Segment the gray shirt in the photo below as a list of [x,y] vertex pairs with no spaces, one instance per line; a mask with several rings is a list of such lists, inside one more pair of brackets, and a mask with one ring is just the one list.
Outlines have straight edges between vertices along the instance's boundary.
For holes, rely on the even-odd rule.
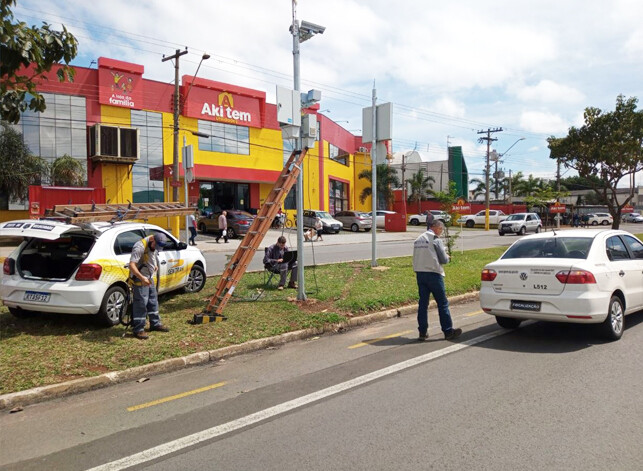
[[441,239],[437,237],[432,230],[428,230],[418,237],[414,242],[413,257],[413,270],[416,272],[430,272],[439,273],[444,277],[445,273],[441,264],[437,251],[441,252],[440,257],[448,261],[448,257]]
[[156,272],[158,265],[158,251],[151,251],[148,240],[154,236],[150,236],[135,243],[132,249],[130,260],[130,262],[135,262],[142,275],[149,278]]

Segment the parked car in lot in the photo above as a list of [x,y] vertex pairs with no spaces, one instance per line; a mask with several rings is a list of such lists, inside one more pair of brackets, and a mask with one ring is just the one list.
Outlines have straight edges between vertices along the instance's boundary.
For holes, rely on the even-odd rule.
[[372,227],[372,218],[366,213],[355,211],[340,211],[334,215],[334,218],[342,223],[344,229],[354,232],[358,232],[359,230],[370,231]]
[[22,237],[23,241],[4,261],[2,278],[0,282],[0,298],[12,314],[19,317],[35,312],[45,312],[67,314],[94,314],[103,325],[111,326],[119,323],[121,311],[127,309],[129,265],[132,248],[136,242],[147,236],[160,232],[167,237],[168,243],[159,254],[159,268],[158,291],[162,293],[181,288],[188,292],[199,292],[206,283],[206,261],[200,250],[177,240],[162,228],[150,224],[127,222],[115,223],[101,222],[79,225],[47,220],[20,220],[0,223],[0,237]]
[[409,224],[416,226],[422,224],[426,224],[427,213],[431,213],[435,219],[441,220],[445,224],[449,224],[451,220],[451,216],[444,211],[438,210],[429,210],[419,214],[413,214],[408,216],[408,220]]
[[[256,217],[245,211],[239,210],[226,210],[227,214],[226,217],[228,226],[227,231],[227,237],[233,239],[240,235],[245,235],[248,231],[255,218]],[[198,219],[197,224],[198,230],[203,233],[212,232],[220,232],[218,220],[221,212],[216,213],[211,213]]]
[[627,213],[623,215],[622,216],[622,222],[629,223],[643,223],[643,215],[642,217],[640,213]]
[[323,227],[323,231],[326,233],[339,233],[343,226],[342,222],[338,220],[333,218],[327,211],[315,210],[304,210],[303,215],[303,222],[305,227],[314,228],[317,217],[321,219]]
[[613,223],[613,217],[608,213],[593,213],[588,215],[588,224],[595,225],[609,225]]
[[643,243],[629,232],[609,229],[593,230],[572,229],[565,231],[543,233],[527,236],[517,241],[496,261],[486,265],[481,274],[480,304],[484,312],[495,316],[499,325],[505,328],[517,328],[524,319],[531,319],[560,322],[601,324],[602,332],[610,339],[617,340],[622,336],[625,315],[643,309]]
[[542,228],[542,223],[539,217],[536,213],[517,213],[510,215],[498,225],[498,232],[501,237],[508,233],[512,234],[523,235],[528,232],[539,233]]
[[[485,209],[473,215],[465,215],[460,217],[457,221],[457,223],[462,224],[469,228],[473,228],[477,224],[485,224]],[[503,211],[499,210],[489,210],[489,224],[493,225],[497,225],[508,217]]]
[[[377,210],[376,213],[376,228],[379,228],[384,229],[385,227],[385,216],[388,214],[396,214],[396,212],[394,211],[382,210]],[[370,217],[372,217],[372,212],[367,212],[369,213],[365,213]]]

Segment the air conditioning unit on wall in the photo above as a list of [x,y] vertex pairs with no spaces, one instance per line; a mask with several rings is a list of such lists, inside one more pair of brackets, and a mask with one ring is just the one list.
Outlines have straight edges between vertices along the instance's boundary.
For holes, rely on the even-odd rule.
[[95,124],[89,128],[89,157],[94,162],[106,162],[128,164],[133,164],[140,158],[139,133],[139,129],[135,128],[116,126],[111,126],[100,124]]

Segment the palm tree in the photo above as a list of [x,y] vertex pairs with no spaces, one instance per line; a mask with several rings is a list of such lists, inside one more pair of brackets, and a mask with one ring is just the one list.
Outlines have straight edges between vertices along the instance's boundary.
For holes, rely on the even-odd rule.
[[51,179],[54,186],[81,186],[84,184],[85,176],[85,169],[79,160],[66,154],[54,160],[51,169]]
[[537,190],[542,189],[547,185],[541,178],[535,177],[531,174],[530,174],[527,180],[523,179],[515,185],[513,191],[515,195],[522,196],[530,196],[534,194]]
[[409,196],[409,202],[417,201],[419,214],[421,210],[420,201],[426,197],[427,193],[432,193],[432,183],[436,183],[434,177],[424,175],[423,169],[419,169],[417,173],[413,174],[413,176],[405,181],[405,184],[408,183],[411,189],[411,193]]
[[474,200],[479,196],[486,194],[486,186],[485,181],[479,178],[472,178],[469,182],[469,184],[475,184],[476,186],[473,191],[473,198]]
[[[378,199],[376,207],[388,207],[388,205],[394,201],[394,195],[392,189],[400,187],[400,182],[396,170],[386,164],[378,164],[376,168],[377,181],[376,184]],[[358,179],[365,179],[372,183],[372,172],[370,169],[366,169],[358,174]],[[365,187],[362,191],[359,197],[363,204],[365,200],[372,195],[372,187]]]

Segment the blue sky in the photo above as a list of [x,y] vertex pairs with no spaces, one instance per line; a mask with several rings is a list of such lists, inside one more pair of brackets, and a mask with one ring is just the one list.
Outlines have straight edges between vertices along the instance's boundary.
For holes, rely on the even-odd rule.
[[[505,156],[501,168],[554,179],[555,163],[548,158],[547,136],[565,136],[569,126],[582,124],[583,110],[589,105],[612,111],[618,94],[640,97],[643,84],[643,2],[632,0],[599,1],[595,0],[494,0],[408,1],[298,0],[297,17],[326,27],[325,33],[301,44],[301,90],[315,88],[322,91],[321,110],[348,130],[361,134],[361,109],[370,105],[374,81],[379,103],[394,103],[394,151],[416,148],[436,160],[445,158],[447,143],[462,146],[471,177],[482,177],[486,145],[478,143],[478,130],[502,127],[493,146],[502,154],[517,140],[524,136]],[[162,0],[125,1],[121,0],[19,0],[13,14],[29,24],[65,24],[80,41],[80,52],[73,64],[87,67],[101,55],[144,65],[146,78],[172,83],[174,66],[161,58],[187,46],[191,53],[181,58],[181,74],[193,74],[204,51],[212,57],[202,65],[198,76],[266,91],[269,101],[274,103],[275,85],[293,87],[292,37],[288,29],[292,21],[291,0],[185,0],[181,2]]]

